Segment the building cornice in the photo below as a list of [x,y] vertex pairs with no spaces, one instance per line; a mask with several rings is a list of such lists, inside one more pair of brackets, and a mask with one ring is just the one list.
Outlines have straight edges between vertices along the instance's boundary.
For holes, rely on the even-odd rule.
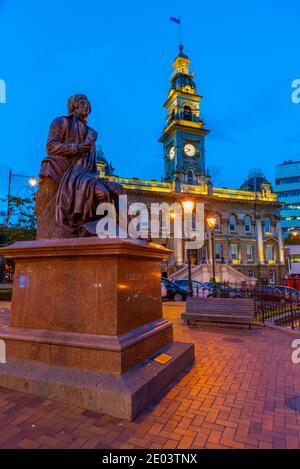
[[176,90],[172,90],[173,92],[169,94],[167,101],[162,105],[166,108],[171,104],[172,100],[182,96],[182,97],[189,98],[192,100],[197,101],[202,101],[200,100],[204,97],[203,96],[196,94],[191,93],[183,91]]
[[210,131],[210,130],[204,128],[204,122],[202,121],[197,122],[191,121],[186,121],[181,119],[177,119],[172,121],[169,125],[164,128],[162,135],[159,139],[159,142],[163,142],[171,135],[177,131],[186,132],[196,135],[202,135],[206,136]]
[[232,205],[233,203],[241,205],[245,205],[254,209],[256,205],[256,207],[273,207],[280,208],[279,204],[275,202],[265,201],[264,200],[257,202],[250,200],[231,198],[223,198],[219,196],[210,196],[206,194],[193,194],[185,192],[163,191],[147,189],[132,188],[125,184],[124,187],[129,193],[134,193],[138,195],[146,195],[150,197],[156,197],[178,199],[185,199],[188,197],[195,201],[204,202],[208,202],[212,204],[221,204]]

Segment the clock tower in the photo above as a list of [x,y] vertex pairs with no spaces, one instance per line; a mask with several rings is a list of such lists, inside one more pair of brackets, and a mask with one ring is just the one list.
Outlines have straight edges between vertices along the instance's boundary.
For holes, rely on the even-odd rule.
[[164,105],[167,111],[166,125],[159,140],[163,145],[164,150],[165,174],[165,181],[170,182],[175,180],[187,184],[204,184],[207,180],[205,165],[205,138],[209,131],[204,128],[204,123],[200,115],[200,102],[202,98],[197,92],[193,74],[189,70],[190,59],[183,52],[183,46],[179,45],[179,53],[173,63],[174,70],[170,78],[171,85],[166,103]]

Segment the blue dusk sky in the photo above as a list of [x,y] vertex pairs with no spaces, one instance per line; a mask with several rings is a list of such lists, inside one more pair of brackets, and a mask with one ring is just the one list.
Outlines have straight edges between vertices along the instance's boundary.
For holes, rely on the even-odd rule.
[[[173,60],[177,55],[179,40],[178,26],[169,20],[170,16],[182,16],[184,52],[190,57],[199,93],[204,97],[201,103],[202,115],[210,132],[206,142],[206,161],[215,186],[238,188],[249,170],[256,167],[262,169],[271,181],[274,177],[274,166],[286,159],[300,159],[300,104],[293,104],[291,98],[293,80],[300,78],[299,55],[299,30],[300,0],[231,0],[191,1],[173,0],[129,1],[73,0],[0,0],[0,79],[5,80],[7,88],[7,103],[0,106],[0,197],[6,196],[8,171],[37,176],[41,161],[45,155],[45,145],[49,125],[52,119],[66,113],[66,103],[69,96],[76,93],[85,93],[91,99],[93,110],[88,123],[98,131],[98,141],[102,146],[108,160],[112,161],[118,175],[160,180],[163,170],[163,146],[157,141],[165,123],[165,111],[162,106],[167,97]],[[24,182],[14,179],[12,188],[15,193]]]

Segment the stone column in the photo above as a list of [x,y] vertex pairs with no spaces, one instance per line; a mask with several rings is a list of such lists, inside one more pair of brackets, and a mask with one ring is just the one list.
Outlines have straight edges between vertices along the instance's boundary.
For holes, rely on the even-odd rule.
[[264,264],[264,251],[263,240],[262,227],[262,223],[260,219],[257,219],[256,222],[257,243],[258,253],[258,263],[260,264]]
[[285,250],[284,245],[280,219],[276,223],[276,229],[278,242],[279,256],[279,264],[281,265],[285,265]]

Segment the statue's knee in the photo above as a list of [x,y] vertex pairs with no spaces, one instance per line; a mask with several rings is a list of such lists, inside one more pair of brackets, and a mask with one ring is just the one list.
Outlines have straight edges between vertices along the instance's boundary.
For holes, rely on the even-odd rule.
[[100,184],[96,186],[96,192],[95,190],[96,195],[97,203],[110,202],[110,194],[107,188]]

